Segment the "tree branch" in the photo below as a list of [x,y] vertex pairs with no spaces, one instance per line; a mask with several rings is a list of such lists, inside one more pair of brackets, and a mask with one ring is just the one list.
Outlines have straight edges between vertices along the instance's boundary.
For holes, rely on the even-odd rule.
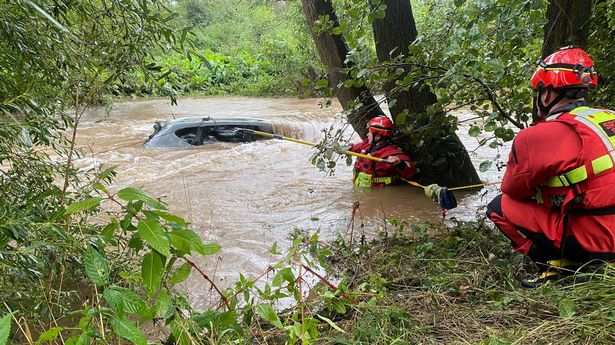
[[226,307],[227,307],[228,311],[231,311],[230,304],[229,306],[228,300],[215,284],[196,264],[190,260],[186,258],[181,258],[184,260],[200,273],[203,278],[211,284],[211,285],[216,291],[220,296]]
[[489,86],[481,79],[472,77],[472,79],[476,81],[482,87],[495,108],[498,112],[501,117],[505,118],[519,129],[523,129],[526,127],[522,123],[514,119],[507,113],[503,109],[499,104],[493,92]]

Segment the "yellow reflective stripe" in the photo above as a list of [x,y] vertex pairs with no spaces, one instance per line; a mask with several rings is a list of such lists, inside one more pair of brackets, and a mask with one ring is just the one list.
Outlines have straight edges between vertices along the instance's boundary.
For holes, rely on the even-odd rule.
[[600,138],[604,145],[606,150],[610,152],[612,158],[615,162],[615,136],[609,136],[602,128],[598,123],[602,122],[615,119],[615,114],[602,111],[591,116],[578,116],[574,119],[584,124],[593,131]]
[[392,178],[390,177],[374,177],[373,179],[374,183],[380,183],[391,184],[392,182]]
[[568,183],[572,184],[575,184],[580,182],[588,178],[588,175],[587,170],[585,166],[581,166],[583,167],[576,168],[564,174],[563,174],[566,178]]
[[569,113],[571,113],[575,115],[582,116],[587,116],[595,114],[604,112],[603,110],[591,108],[586,106],[582,106],[584,107],[580,107],[576,108]]
[[[580,72],[575,70],[574,69],[564,68],[544,68],[544,70],[549,71],[567,71],[575,73],[576,73]],[[590,75],[593,73],[589,72],[583,72],[583,74],[587,74]]]
[[594,109],[587,106],[580,106],[582,107],[578,107],[570,111],[571,114],[578,115],[582,112],[588,110],[594,110]]
[[606,154],[596,159],[592,160],[591,164],[595,175],[596,175],[607,170],[612,168],[614,166],[613,161],[610,156],[611,155]]
[[392,177],[374,177],[373,175],[362,172],[360,172],[354,176],[353,175],[353,180],[356,186],[361,187],[371,187],[374,183],[378,183],[391,184],[393,180]]
[[557,176],[552,177],[546,181],[543,185],[549,187],[564,187],[581,182],[588,178],[586,166],[581,166],[583,167],[576,168],[564,174]]
[[612,151],[615,146],[615,136],[609,136],[599,123],[602,123],[611,120],[615,120],[615,114],[607,112],[602,110],[595,113],[590,116],[584,118],[594,124],[596,128],[600,130],[603,134],[608,139],[612,146],[608,149]]
[[[584,181],[588,178],[588,173],[586,167],[582,166],[574,169],[559,176],[555,176],[547,180],[543,185],[549,187],[564,187]],[[592,166],[595,175],[610,169],[614,166],[611,158],[609,154],[607,154],[591,161]]]
[[[595,133],[602,141],[608,153],[591,161],[593,171],[595,175],[613,168],[615,159],[615,136],[609,136],[600,124],[607,121],[615,120],[615,114],[608,110],[596,109],[585,106],[569,111],[571,114],[576,115],[575,120],[581,122]],[[549,178],[543,185],[549,187],[564,187],[584,181],[588,178],[588,172],[585,166],[581,166],[565,173],[561,175]]]
[[371,187],[372,185],[372,176],[373,175],[360,172],[355,176],[354,181],[355,185],[359,187]]

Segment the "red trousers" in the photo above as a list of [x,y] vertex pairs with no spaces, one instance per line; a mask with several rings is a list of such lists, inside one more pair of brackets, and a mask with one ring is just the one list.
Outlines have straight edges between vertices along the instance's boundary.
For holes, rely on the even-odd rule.
[[546,208],[532,200],[517,200],[505,195],[499,195],[490,202],[487,208],[487,215],[504,235],[511,241],[513,249],[529,256],[533,261],[540,262],[561,258],[565,258],[580,262],[586,262],[593,259],[608,260],[615,260],[615,231],[612,227],[615,223],[615,215],[569,215],[565,216],[560,212]]

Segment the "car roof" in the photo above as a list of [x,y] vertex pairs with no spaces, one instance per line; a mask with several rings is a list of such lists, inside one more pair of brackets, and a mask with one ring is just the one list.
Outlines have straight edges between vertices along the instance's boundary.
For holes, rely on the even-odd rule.
[[200,117],[190,117],[188,118],[180,118],[172,120],[166,122],[167,125],[178,125],[183,127],[185,126],[206,124],[215,126],[218,125],[247,125],[257,123],[264,124],[269,122],[260,119],[242,118],[222,118]]

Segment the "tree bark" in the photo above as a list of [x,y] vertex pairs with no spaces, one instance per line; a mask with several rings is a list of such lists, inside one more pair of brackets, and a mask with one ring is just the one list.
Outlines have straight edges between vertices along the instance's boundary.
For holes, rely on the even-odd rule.
[[547,13],[548,22],[544,26],[544,37],[542,49],[542,58],[546,57],[560,48],[569,45],[576,45],[586,50],[587,44],[595,0],[551,0],[548,6]]
[[[548,22],[544,25],[544,35],[541,56],[543,59],[565,46],[574,45],[586,49],[594,6],[596,0],[550,0],[546,14]],[[532,112],[532,117],[534,121],[540,120],[536,104],[534,102]]]
[[[417,162],[417,166],[420,170],[420,180],[425,183],[438,183],[449,187],[480,183],[478,175],[465,148],[453,129],[442,131],[449,134],[441,138],[430,140],[417,149],[412,149],[412,158]],[[378,60],[382,63],[398,58],[407,57],[408,53],[408,48],[415,40],[418,34],[413,16],[410,0],[382,0],[387,7],[385,17],[372,22]],[[437,102],[437,97],[427,86],[419,84],[411,86],[406,90],[397,90],[396,79],[384,84],[387,97],[390,103],[392,99],[396,100],[395,105],[389,108],[394,119],[404,110],[408,109],[407,123],[416,123],[419,127],[425,121],[417,121],[420,114],[424,114],[429,106]],[[445,116],[444,112],[433,116]]]
[[333,28],[340,25],[330,0],[302,0],[303,9],[306,16],[308,27],[312,34],[321,62],[328,68],[328,80],[343,108],[346,111],[355,107],[356,102],[361,103],[355,110],[347,115],[348,121],[361,138],[365,138],[367,132],[366,124],[372,117],[385,115],[367,87],[346,87],[342,84],[350,78],[346,72],[350,65],[345,62],[348,52],[348,48],[342,36],[332,34],[330,29],[323,32],[315,32],[313,28],[321,16],[328,17],[333,23]]

